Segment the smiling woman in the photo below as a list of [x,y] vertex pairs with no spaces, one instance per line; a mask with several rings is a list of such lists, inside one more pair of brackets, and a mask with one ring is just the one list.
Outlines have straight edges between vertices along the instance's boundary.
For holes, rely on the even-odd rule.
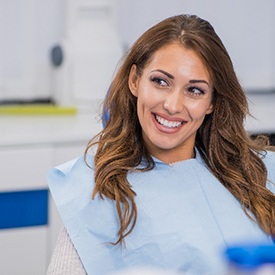
[[161,48],[151,57],[151,61],[147,64],[143,70],[142,75],[137,75],[137,66],[133,64],[129,76],[129,87],[132,93],[137,99],[137,114],[142,130],[142,134],[145,145],[149,153],[153,156],[167,163],[188,159],[193,156],[196,133],[198,129],[201,125],[206,115],[212,113],[212,90],[210,76],[207,68],[195,51],[187,49],[180,43],[171,43]]
[[233,242],[255,241],[272,244],[275,236],[275,160],[274,147],[269,146],[264,138],[254,140],[249,137],[244,128],[244,120],[248,112],[247,100],[235,74],[233,66],[226,49],[210,24],[197,16],[179,15],[164,20],[147,31],[139,38],[126,55],[113,81],[102,109],[108,112],[108,119],[103,130],[91,140],[83,156],[52,170],[49,175],[49,186],[62,218],[64,226],[49,268],[48,274],[96,274],[107,274],[129,268],[150,267],[177,271],[186,274],[225,274],[225,265],[220,252]]

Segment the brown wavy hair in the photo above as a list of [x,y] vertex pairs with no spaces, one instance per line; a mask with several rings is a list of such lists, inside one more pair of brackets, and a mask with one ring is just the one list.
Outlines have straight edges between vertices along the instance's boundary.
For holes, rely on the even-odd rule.
[[[95,156],[95,171],[94,175],[95,185],[92,198],[97,194],[102,198],[108,198],[115,201],[120,225],[118,233],[118,240],[112,244],[122,244],[126,236],[131,233],[135,225],[137,217],[137,210],[135,202],[135,193],[127,179],[127,172],[132,171],[147,171],[154,168],[154,162],[147,150],[143,141],[141,127],[137,115],[137,100],[130,91],[128,85],[128,79],[131,67],[136,64],[139,76],[157,50],[170,43],[176,42],[180,43],[186,48],[194,50],[199,54],[209,70],[213,86],[213,112],[207,116],[197,133],[195,144],[208,168],[223,185],[238,199],[247,215],[252,219],[256,221],[263,231],[270,235],[275,236],[275,196],[266,188],[267,176],[267,171],[262,159],[268,148],[267,140],[252,140],[244,128],[244,119],[249,113],[247,100],[244,92],[237,78],[230,58],[222,42],[211,25],[206,21],[194,15],[180,15],[168,18],[149,29],[135,42],[126,55],[112,82],[107,96],[103,106],[104,114],[108,109],[108,119],[103,119],[106,125],[102,131],[89,142],[85,154],[92,146],[97,145],[97,150]],[[147,162],[143,169],[136,169],[143,157]]]

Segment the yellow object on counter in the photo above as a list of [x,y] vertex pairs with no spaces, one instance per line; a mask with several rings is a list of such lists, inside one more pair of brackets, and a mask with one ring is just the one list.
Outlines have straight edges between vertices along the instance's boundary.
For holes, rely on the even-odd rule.
[[30,104],[32,105],[6,105],[0,106],[0,115],[72,115],[76,114],[77,110],[76,107],[64,106],[48,105],[42,104],[44,105],[36,105]]

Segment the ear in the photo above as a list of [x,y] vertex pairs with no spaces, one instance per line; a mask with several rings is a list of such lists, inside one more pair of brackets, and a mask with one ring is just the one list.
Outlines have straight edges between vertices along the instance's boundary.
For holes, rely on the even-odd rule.
[[136,97],[138,96],[138,78],[137,71],[137,67],[134,63],[134,65],[132,65],[129,75],[128,81],[128,85],[130,90],[132,94]]
[[208,108],[206,112],[206,114],[211,114],[212,113],[214,108],[213,107],[213,103],[211,103]]

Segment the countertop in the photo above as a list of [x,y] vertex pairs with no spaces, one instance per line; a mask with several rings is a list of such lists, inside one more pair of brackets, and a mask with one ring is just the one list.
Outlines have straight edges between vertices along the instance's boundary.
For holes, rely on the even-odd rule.
[[79,114],[77,115],[53,115],[49,116],[45,115],[35,116],[22,116],[14,115],[0,116],[0,146],[32,145],[50,144],[80,142],[87,142],[97,133],[102,129],[101,122],[97,119],[96,115],[89,115]]

